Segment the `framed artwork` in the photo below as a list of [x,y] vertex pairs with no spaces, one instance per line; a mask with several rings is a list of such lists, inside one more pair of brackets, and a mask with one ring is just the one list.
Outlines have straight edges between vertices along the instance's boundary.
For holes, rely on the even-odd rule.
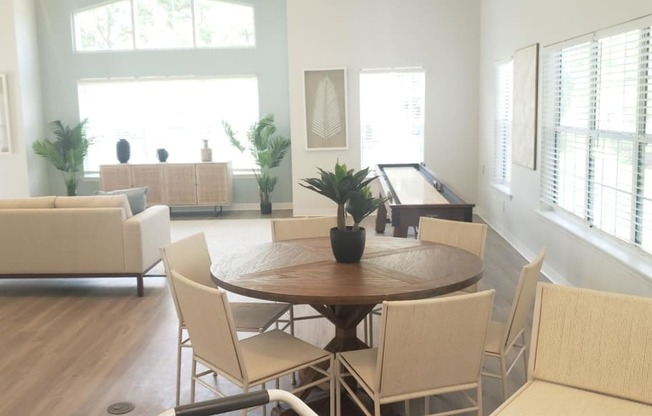
[[342,69],[304,70],[304,88],[306,127],[306,150],[327,150],[344,149],[348,147],[346,99],[346,70]]
[[514,63],[513,96],[514,100],[512,130],[512,159],[514,163],[534,170],[536,159],[536,128],[537,94],[538,44],[534,44],[514,52]]
[[0,73],[0,153],[11,153],[11,143],[9,117],[9,104],[7,88],[6,75]]

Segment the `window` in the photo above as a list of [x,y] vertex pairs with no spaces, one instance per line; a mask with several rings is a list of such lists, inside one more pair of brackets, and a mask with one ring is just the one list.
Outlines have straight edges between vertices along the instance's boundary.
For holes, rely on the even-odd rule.
[[544,56],[542,172],[541,198],[544,202],[564,210],[583,220],[591,226],[652,253],[652,113],[652,58],[650,52],[650,24],[652,19],[648,18],[586,37],[568,44],[546,48]]
[[253,6],[229,1],[207,0],[121,0],[107,3],[103,5],[78,11],[73,14],[73,22],[75,37],[75,50],[85,52],[143,49],[255,47],[255,23]]
[[170,154],[169,162],[200,162],[202,140],[208,139],[215,161],[232,160],[234,170],[250,170],[254,165],[252,156],[247,152],[241,153],[231,145],[223,131],[222,120],[228,121],[243,140],[250,125],[258,120],[258,85],[256,76],[242,76],[225,78],[161,79],[82,80],[78,84],[80,119],[88,118],[87,132],[89,137],[95,137],[95,142],[89,149],[84,168],[87,173],[99,172],[99,165],[117,163],[116,152],[116,141],[121,138],[127,139],[131,146],[131,163],[157,163],[156,149],[165,148]]
[[511,147],[512,127],[513,93],[513,61],[497,64],[496,73],[496,93],[495,116],[494,141],[494,158],[493,181],[496,185],[509,188],[511,177]]
[[361,155],[361,167],[372,167],[380,163],[418,163],[423,161],[424,149],[425,72],[419,69],[412,70],[388,71],[363,71],[360,76]]

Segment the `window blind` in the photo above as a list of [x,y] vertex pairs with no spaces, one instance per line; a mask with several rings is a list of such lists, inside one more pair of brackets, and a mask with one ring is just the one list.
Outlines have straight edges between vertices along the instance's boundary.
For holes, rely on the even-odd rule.
[[511,147],[513,104],[513,61],[511,61],[501,63],[496,66],[496,82],[495,89],[496,93],[494,137],[494,151],[493,180],[496,185],[509,186],[511,179]]
[[652,150],[649,145],[652,139],[652,67],[650,49],[650,19],[646,18],[593,34],[589,39],[585,38],[559,46],[545,47],[543,56],[542,137],[542,169],[541,198],[543,202],[567,211],[599,230],[652,252]]

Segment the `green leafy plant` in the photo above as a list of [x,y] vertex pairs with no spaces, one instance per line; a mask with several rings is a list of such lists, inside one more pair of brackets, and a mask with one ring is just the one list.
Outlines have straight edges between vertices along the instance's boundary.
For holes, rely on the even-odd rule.
[[247,133],[247,141],[246,145],[238,139],[230,124],[225,121],[222,122],[224,130],[232,145],[242,152],[248,148],[253,157],[255,162],[259,169],[253,171],[259,187],[260,198],[261,204],[270,204],[270,194],[274,189],[277,182],[277,177],[272,175],[270,170],[279,166],[289,149],[291,144],[290,139],[276,133],[276,128],[274,124],[274,114],[268,114],[252,125]]
[[354,219],[353,229],[357,230],[361,221],[376,210],[386,199],[373,197],[368,185],[378,176],[368,177],[369,167],[356,172],[352,169],[347,169],[346,164],[341,164],[337,161],[332,172],[318,168],[321,177],[315,178],[304,178],[299,185],[318,193],[334,201],[337,205],[337,229],[344,232],[346,228],[345,216],[348,211]]
[[33,143],[32,148],[36,154],[45,158],[58,170],[62,173],[63,178],[66,185],[67,195],[72,196],[76,195],[76,191],[78,183],[78,175],[83,166],[83,161],[93,140],[86,136],[85,127],[88,119],[85,119],[73,127],[63,126],[60,120],[53,121],[49,125],[50,129],[56,138],[52,141],[47,139],[38,140]]

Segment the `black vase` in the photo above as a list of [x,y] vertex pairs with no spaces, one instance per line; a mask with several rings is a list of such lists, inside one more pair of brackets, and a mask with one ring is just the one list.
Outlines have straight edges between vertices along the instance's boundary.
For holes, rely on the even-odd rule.
[[130,158],[130,143],[125,139],[119,139],[117,143],[116,142],[116,147],[117,159],[118,159],[120,163],[127,163]]
[[261,202],[260,205],[261,214],[267,215],[272,213],[272,203],[270,202]]
[[166,162],[167,158],[168,158],[169,154],[167,150],[163,148],[159,148],[161,149],[157,149],[157,155],[160,162]]
[[364,252],[366,237],[365,228],[361,227],[356,231],[354,231],[352,226],[347,226],[345,231],[340,231],[337,227],[331,228],[330,233],[331,247],[336,261],[342,263],[354,263],[359,262]]

